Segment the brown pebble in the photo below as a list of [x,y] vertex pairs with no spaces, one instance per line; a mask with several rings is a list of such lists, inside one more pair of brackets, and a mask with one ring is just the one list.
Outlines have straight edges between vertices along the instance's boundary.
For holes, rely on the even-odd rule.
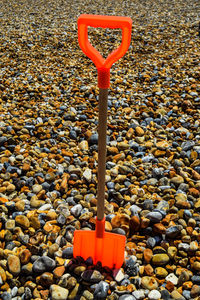
[[23,264],[27,264],[30,260],[32,254],[31,253],[28,249],[24,249],[20,254],[19,259],[20,257],[20,262]]
[[0,276],[3,282],[4,283],[5,283],[7,278],[5,270],[0,266]]
[[7,262],[8,264],[8,268],[9,272],[15,276],[16,276],[20,273],[21,269],[21,266],[19,257],[15,255],[9,255],[8,258]]
[[152,266],[149,264],[148,264],[144,266],[144,271],[147,276],[152,276],[154,274],[154,270]]
[[150,262],[153,256],[153,253],[151,249],[147,248],[148,249],[145,249],[143,253],[145,262],[147,263],[151,263]]
[[195,297],[194,298],[199,296],[200,294],[200,286],[196,284],[192,286],[194,287],[191,288],[191,297]]
[[65,267],[63,266],[58,266],[60,267],[56,267],[53,271],[53,275],[54,273],[55,278],[59,278],[63,275],[65,271]]
[[138,216],[132,216],[130,220],[130,226],[129,224],[130,228],[130,233],[132,234],[138,231],[140,227],[140,220]]
[[135,129],[136,135],[141,137],[142,136],[144,135],[144,131],[141,127],[137,126]]

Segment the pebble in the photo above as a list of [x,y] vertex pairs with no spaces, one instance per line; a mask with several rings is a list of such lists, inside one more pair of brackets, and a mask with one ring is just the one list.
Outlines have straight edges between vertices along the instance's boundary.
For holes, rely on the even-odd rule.
[[93,294],[95,299],[97,298],[98,300],[98,298],[102,299],[106,297],[109,289],[109,285],[108,283],[104,281],[100,281],[96,286]]
[[169,257],[168,255],[163,253],[158,253],[160,254],[154,254],[152,258],[152,263],[155,265],[164,265],[168,263],[169,261]]
[[15,276],[19,275],[19,274],[21,270],[21,265],[20,260],[18,256],[14,255],[10,254],[12,255],[8,255],[7,264],[8,264],[8,268],[9,272]]
[[151,300],[159,300],[161,297],[161,293],[159,291],[155,290],[151,290],[148,295],[148,299]]
[[136,298],[134,299],[138,299],[138,300],[146,298],[145,297],[144,290],[135,290],[137,291],[133,291],[132,295]]
[[83,173],[83,178],[86,179],[87,182],[91,182],[92,178],[92,173],[91,169],[87,168],[86,169]]
[[68,289],[66,289],[55,284],[54,284],[50,286],[50,290],[51,298],[53,300],[63,300],[67,299],[69,293]]
[[41,256],[43,257],[39,257],[33,264],[33,271],[37,273],[42,273],[46,271],[51,271],[55,268],[56,264],[54,260],[47,256]]
[[125,294],[123,295],[122,295],[117,299],[122,300],[135,300],[136,299],[133,295]]
[[158,285],[158,284],[155,278],[147,276],[143,276],[145,277],[142,277],[141,282],[141,286],[146,289],[151,290],[157,289]]
[[167,281],[171,281],[169,282],[173,283],[173,285],[177,285],[178,281],[178,277],[173,273],[171,273],[167,275],[165,279]]

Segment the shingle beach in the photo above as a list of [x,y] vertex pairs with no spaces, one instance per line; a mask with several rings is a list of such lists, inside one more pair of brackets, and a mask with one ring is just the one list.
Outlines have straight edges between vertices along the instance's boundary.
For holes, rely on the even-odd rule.
[[[100,299],[117,300],[171,300],[200,300],[200,61],[200,0],[194,0],[89,1],[49,0],[37,1],[0,0],[0,300],[10,300],[49,299],[54,300],[77,299],[84,300]],[[98,100],[97,71],[91,60],[84,55],[78,45],[77,18],[81,13],[106,15],[129,16],[133,21],[131,45],[126,55],[111,67],[111,82],[108,99],[107,155],[106,172],[106,198],[105,203],[106,231],[126,235],[125,259],[121,269],[112,270],[98,263],[94,265],[91,259],[73,258],[73,237],[75,229],[95,230],[97,196],[98,140]],[[89,36],[92,44],[105,56],[121,43],[121,30],[89,28]]]

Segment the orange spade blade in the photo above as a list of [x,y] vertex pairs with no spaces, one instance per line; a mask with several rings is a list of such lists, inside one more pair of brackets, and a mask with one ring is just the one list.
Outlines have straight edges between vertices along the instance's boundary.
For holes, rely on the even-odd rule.
[[126,239],[125,236],[113,233],[105,232],[103,233],[103,237],[98,238],[96,235],[96,231],[92,231],[74,230],[74,236],[73,257],[82,256],[85,260],[89,257],[93,257],[93,263],[96,264],[99,260],[102,264],[102,266],[106,266],[112,268],[119,268],[122,266],[124,259],[125,243]]

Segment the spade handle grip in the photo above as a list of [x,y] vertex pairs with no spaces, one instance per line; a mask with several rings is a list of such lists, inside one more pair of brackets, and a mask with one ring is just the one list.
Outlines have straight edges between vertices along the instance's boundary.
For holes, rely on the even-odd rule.
[[[85,54],[93,61],[98,71],[98,84],[99,88],[106,89],[110,86],[110,69],[113,63],[114,63],[124,55],[128,49],[130,44],[131,38],[131,32],[132,22],[131,18],[127,17],[117,16],[109,16],[97,15],[81,14],[78,19],[78,39],[80,47]],[[90,43],[88,39],[88,26],[94,27],[109,28],[122,28],[122,40],[120,46],[108,55],[108,56],[105,60],[102,56]]]

